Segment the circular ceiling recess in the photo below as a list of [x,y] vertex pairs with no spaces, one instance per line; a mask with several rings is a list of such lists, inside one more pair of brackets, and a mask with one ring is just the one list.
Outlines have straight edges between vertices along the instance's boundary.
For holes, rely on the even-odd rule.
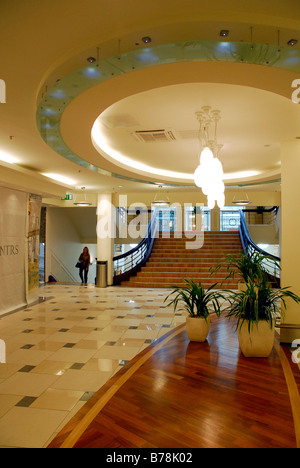
[[[185,83],[151,90],[122,99],[105,110],[95,121],[92,131],[92,143],[99,153],[109,161],[125,169],[129,169],[139,175],[148,175],[166,178],[178,183],[193,183],[195,169],[198,165],[200,152],[199,125],[196,114],[204,105],[220,111],[221,115],[217,130],[217,141],[222,147],[219,156],[224,168],[224,180],[230,182],[265,178],[270,174],[280,174],[280,142],[293,139],[299,125],[299,109],[289,100],[273,93],[249,87],[214,83]],[[213,136],[216,129],[212,128]]]
[[[298,134],[299,122],[299,106],[295,106],[290,98],[252,87],[231,85],[223,83],[187,83],[159,88],[132,95],[115,103],[102,112],[91,129],[94,148],[98,150],[99,158],[86,160],[83,151],[76,151],[76,145],[66,144],[61,130],[64,113],[77,98],[84,97],[86,92],[113,78],[125,76],[136,71],[156,69],[160,66],[201,62],[232,63],[242,66],[259,65],[265,70],[272,68],[300,73],[300,51],[285,47],[262,44],[214,41],[191,41],[187,42],[160,45],[128,52],[94,62],[62,78],[45,92],[37,108],[37,125],[42,138],[55,152],[86,169],[110,176],[153,184],[156,179],[177,186],[193,185],[193,173],[199,162],[198,122],[195,113],[207,105],[221,111],[221,119],[218,125],[218,143],[224,145],[219,155],[224,168],[226,185],[280,178],[280,142],[295,139]],[[137,177],[126,175],[126,170]],[[146,181],[145,176],[151,176],[152,180]],[[101,161],[107,162],[101,168]]]

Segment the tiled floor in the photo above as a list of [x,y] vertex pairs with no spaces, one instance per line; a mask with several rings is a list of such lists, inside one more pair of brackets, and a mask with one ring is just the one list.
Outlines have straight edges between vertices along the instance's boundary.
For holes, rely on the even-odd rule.
[[0,317],[0,339],[6,343],[6,362],[0,365],[0,447],[45,447],[67,422],[108,379],[138,353],[151,343],[185,320],[185,313],[174,313],[171,308],[165,308],[163,301],[168,293],[167,289],[129,289],[117,287],[97,288],[93,285],[84,286],[51,284],[40,288],[41,299],[39,303],[8,315]]

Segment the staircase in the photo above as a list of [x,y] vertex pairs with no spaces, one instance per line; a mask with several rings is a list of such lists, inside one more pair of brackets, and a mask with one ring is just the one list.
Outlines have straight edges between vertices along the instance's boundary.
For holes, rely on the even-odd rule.
[[[191,242],[191,239],[186,239],[184,236],[179,239],[173,237],[171,232],[171,238],[164,238],[160,237],[155,240],[149,260],[146,264],[136,276],[131,277],[129,281],[122,282],[121,286],[131,287],[162,288],[171,288],[174,286],[182,286],[186,285],[183,279],[191,279],[196,282],[200,282],[205,289],[216,283],[221,283],[227,275],[225,268],[221,268],[216,275],[210,276],[209,269],[222,261],[226,254],[236,255],[240,255],[242,248],[239,232],[217,232],[213,231],[204,233],[204,244],[201,249],[194,250],[186,249],[186,241]],[[226,281],[222,286],[218,284],[216,288],[223,289],[237,289],[237,279],[230,279],[230,282]]]

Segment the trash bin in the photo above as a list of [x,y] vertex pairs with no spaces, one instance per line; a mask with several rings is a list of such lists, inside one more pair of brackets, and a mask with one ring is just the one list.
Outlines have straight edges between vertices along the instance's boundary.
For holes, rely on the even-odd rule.
[[108,262],[106,261],[97,261],[96,280],[96,287],[104,288],[107,287],[107,266]]

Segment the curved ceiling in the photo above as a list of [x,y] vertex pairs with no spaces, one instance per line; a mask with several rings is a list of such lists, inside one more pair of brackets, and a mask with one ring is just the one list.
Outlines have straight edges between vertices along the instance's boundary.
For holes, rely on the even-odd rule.
[[[287,49],[287,41],[292,38],[300,39],[300,6],[297,0],[273,0],[271,12],[268,1],[257,0],[244,4],[237,0],[220,1],[205,1],[191,0],[187,3],[180,0],[155,1],[145,4],[137,0],[131,2],[98,0],[55,0],[47,2],[3,0],[1,4],[1,78],[6,82],[6,103],[0,104],[0,152],[15,156],[17,164],[0,161],[0,184],[34,190],[46,196],[61,196],[71,187],[57,179],[51,182],[43,176],[44,172],[71,177],[78,190],[82,185],[92,192],[111,191],[121,183],[126,191],[148,191],[148,182],[156,183],[158,177],[147,174],[137,174],[135,167],[122,167],[96,151],[91,140],[91,129],[98,116],[104,112],[122,112],[114,106],[131,105],[131,98],[151,96],[153,100],[161,87],[171,93],[173,86],[179,86],[188,95],[193,86],[210,88],[209,105],[221,107],[222,117],[218,139],[224,139],[223,162],[226,172],[231,173],[239,154],[244,155],[240,165],[251,157],[256,171],[262,171],[268,180],[278,175],[278,146],[282,140],[298,137],[295,127],[298,120],[298,107],[290,104],[291,81],[299,76],[299,43],[293,48]],[[68,159],[41,137],[36,124],[36,110],[52,88],[58,89],[65,76],[85,67],[89,56],[105,61],[119,71],[112,79],[81,92],[68,102],[59,121],[59,130],[65,143],[79,159]],[[133,69],[130,61],[130,73],[124,73],[121,57],[133,50],[137,57],[146,53],[142,37],[150,36],[152,41],[148,46],[151,51],[160,46],[188,41],[220,41],[220,28],[231,31],[225,41],[235,55],[234,42],[242,46],[250,42],[259,54],[259,62],[244,64],[242,56],[237,55],[237,62],[220,62],[217,56],[212,55],[209,62],[195,63],[192,56],[184,57],[182,63],[170,63],[170,56],[165,56],[165,62],[153,63],[146,71],[141,60],[138,68]],[[166,111],[159,116],[161,123],[176,130],[179,137],[168,156],[180,171],[191,172],[196,141],[186,137],[196,131],[197,122],[192,116],[196,107],[196,101],[190,110],[183,105],[182,114],[186,115],[184,126]],[[237,120],[233,111],[241,113],[241,102],[226,101],[226,95],[214,100],[212,83],[218,83],[217,89],[224,85],[231,98],[230,85],[244,86],[246,104],[251,104],[250,93],[261,111],[256,122],[252,111]],[[138,113],[136,120],[139,128],[157,125],[153,108],[147,117]],[[262,125],[249,145],[253,151],[251,155],[242,147],[249,135],[242,123],[254,130],[262,119]],[[274,69],[273,56],[265,55],[266,45],[274,51],[289,51],[288,56],[281,55],[281,68]],[[148,150],[144,152],[153,167],[169,167],[155,150],[149,157]],[[114,144],[124,152],[124,135],[115,136]],[[191,155],[184,161],[179,157],[181,152]],[[127,148],[133,158],[137,158],[131,146]],[[269,109],[263,108],[260,99],[264,99]],[[166,177],[164,182],[172,184],[174,179]],[[164,108],[170,108],[170,102],[165,101]],[[115,57],[115,63],[108,62],[110,57]],[[128,107],[126,115],[134,113]],[[240,130],[236,136],[234,125]],[[183,149],[183,135],[186,143]]]
[[[224,168],[226,183],[232,183],[236,181],[259,180],[269,176],[280,177],[280,142],[291,140],[299,136],[300,113],[298,107],[289,100],[276,94],[253,88],[216,83],[186,83],[156,89],[133,95],[114,104],[101,113],[93,126],[93,138],[95,146],[102,156],[116,164],[140,174],[171,179],[175,183],[193,183],[193,174],[199,163],[199,124],[195,113],[205,105],[221,111],[221,119],[218,125],[218,143],[224,145],[219,156]],[[155,134],[156,129],[165,134],[156,139]],[[151,139],[147,134],[143,139],[143,132],[155,133]]]

